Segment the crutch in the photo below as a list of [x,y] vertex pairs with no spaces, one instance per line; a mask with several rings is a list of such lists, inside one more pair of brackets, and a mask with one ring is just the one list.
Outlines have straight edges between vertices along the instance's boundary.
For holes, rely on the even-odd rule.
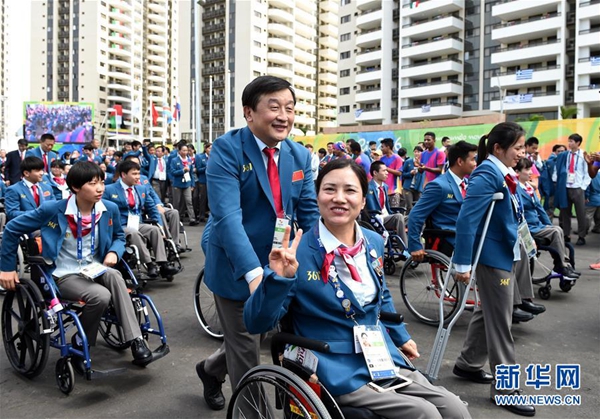
[[487,213],[480,241],[477,248],[471,271],[470,279],[462,296],[458,310],[446,327],[443,314],[444,297],[448,285],[454,270],[454,265],[452,261],[446,275],[440,295],[439,309],[440,321],[431,357],[430,357],[425,375],[431,380],[436,380],[438,375],[450,334],[452,328],[464,310],[466,305],[469,294],[469,290],[476,285],[476,277],[475,273],[483,245],[494,208],[497,201],[501,200],[505,197],[502,192],[498,192],[493,195],[492,200]]

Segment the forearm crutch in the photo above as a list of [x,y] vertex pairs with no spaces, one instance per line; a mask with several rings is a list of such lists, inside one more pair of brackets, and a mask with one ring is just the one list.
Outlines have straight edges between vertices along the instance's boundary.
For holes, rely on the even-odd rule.
[[487,212],[479,244],[478,245],[471,271],[469,282],[466,286],[466,289],[462,296],[458,310],[449,323],[445,325],[443,312],[444,298],[448,284],[454,272],[454,263],[451,262],[443,284],[440,296],[439,309],[440,321],[431,356],[429,360],[425,375],[432,381],[437,379],[439,371],[450,334],[450,331],[461,315],[465,308],[469,294],[469,290],[475,287],[476,283],[476,270],[483,245],[494,208],[497,201],[501,200],[505,197],[502,192],[498,192],[493,195],[492,200]]

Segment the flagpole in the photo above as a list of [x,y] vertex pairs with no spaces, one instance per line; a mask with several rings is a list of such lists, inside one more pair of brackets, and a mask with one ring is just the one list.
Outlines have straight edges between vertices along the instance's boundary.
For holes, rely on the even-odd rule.
[[209,136],[208,141],[212,143],[213,135],[213,101],[212,103],[213,95],[213,77],[211,74],[209,81],[209,119],[208,117],[209,124]]

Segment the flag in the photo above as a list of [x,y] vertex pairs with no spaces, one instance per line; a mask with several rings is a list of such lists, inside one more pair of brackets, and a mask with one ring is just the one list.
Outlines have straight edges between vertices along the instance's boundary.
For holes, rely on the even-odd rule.
[[179,121],[181,116],[181,112],[180,105],[177,101],[174,107],[173,115],[173,119],[177,121]]
[[132,116],[139,119],[140,118],[141,110],[141,98],[138,98],[134,100],[132,107]]
[[423,113],[431,112],[430,111],[430,105],[428,104],[424,104],[426,105],[422,105],[421,109]]
[[163,117],[163,120],[166,120],[167,125],[168,124],[172,123],[173,118],[173,114],[171,112],[170,108],[165,100],[164,102],[163,100],[163,109],[162,113]]
[[360,117],[363,112],[363,109],[356,109],[355,112],[355,118],[356,118]]
[[122,115],[123,115],[122,105],[113,105],[113,112],[111,112],[110,121],[110,127],[113,129],[117,129],[121,127],[123,123]]
[[505,96],[504,101],[504,103],[510,104],[519,103],[519,95],[508,95],[510,96]]
[[530,103],[532,102],[533,94],[523,94],[519,95],[519,103]]
[[419,6],[419,2],[418,0],[416,1],[412,1],[410,4],[410,9],[415,8]]
[[516,73],[516,80],[528,80],[532,79],[533,69],[525,69],[523,70],[517,70]]
[[158,122],[158,111],[157,111],[153,102],[151,102],[151,108],[152,122],[152,126],[156,126]]
[[600,56],[596,57],[591,57],[590,60],[592,66],[600,66]]

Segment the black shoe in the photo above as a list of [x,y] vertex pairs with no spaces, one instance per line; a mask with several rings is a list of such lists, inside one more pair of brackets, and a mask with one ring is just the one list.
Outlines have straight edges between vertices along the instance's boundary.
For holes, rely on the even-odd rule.
[[187,250],[185,249],[179,245],[176,245],[176,250],[178,254],[184,253]]
[[468,380],[477,383],[484,384],[488,384],[492,383],[493,379],[493,375],[482,370],[475,371],[473,372],[462,369],[455,365],[453,370],[453,374],[457,376]]
[[208,374],[204,369],[204,365],[205,361],[196,364],[196,371],[203,384],[203,392],[204,398],[208,406],[213,410],[222,410],[225,406],[225,399],[222,390],[222,382],[215,377]]
[[152,353],[148,347],[146,342],[141,336],[131,341],[131,351],[136,365],[145,365],[152,361]]
[[195,226],[199,224],[199,221],[195,220],[191,220],[193,221],[190,221],[189,226]]
[[512,321],[513,323],[526,322],[531,320],[534,318],[533,314],[526,312],[515,306],[513,312],[512,317]]
[[[72,355],[71,360],[72,365],[75,371],[80,375],[84,375],[85,371],[85,367],[84,358],[80,356],[76,355]],[[72,347],[75,349],[83,352],[83,346],[78,344],[76,340],[77,333],[71,337],[71,341]]]
[[546,307],[540,304],[536,304],[531,301],[527,300],[522,300],[522,303],[517,307],[524,311],[535,315],[540,314],[546,311]]
[[[493,403],[500,407],[504,408],[513,413],[519,415],[524,416],[528,416],[530,417],[535,416],[536,412],[535,406],[531,405],[498,405],[493,397],[489,400]],[[514,394],[517,395],[521,393],[518,390],[510,394]]]
[[156,278],[159,276],[158,269],[157,265],[154,263],[151,263],[147,264],[147,273],[148,277],[152,278]]
[[565,279],[571,280],[575,280],[579,278],[581,274],[580,272],[574,271],[571,267],[567,266],[566,266],[561,270],[562,272],[561,273]]
[[570,243],[571,241],[570,237],[566,236],[564,238],[565,243]]
[[586,240],[585,239],[580,237],[580,239],[579,237],[576,243],[577,246],[581,246],[586,244]]
[[166,262],[161,264],[160,269],[160,275],[163,277],[171,277],[175,275],[179,272],[179,270],[171,264]]

